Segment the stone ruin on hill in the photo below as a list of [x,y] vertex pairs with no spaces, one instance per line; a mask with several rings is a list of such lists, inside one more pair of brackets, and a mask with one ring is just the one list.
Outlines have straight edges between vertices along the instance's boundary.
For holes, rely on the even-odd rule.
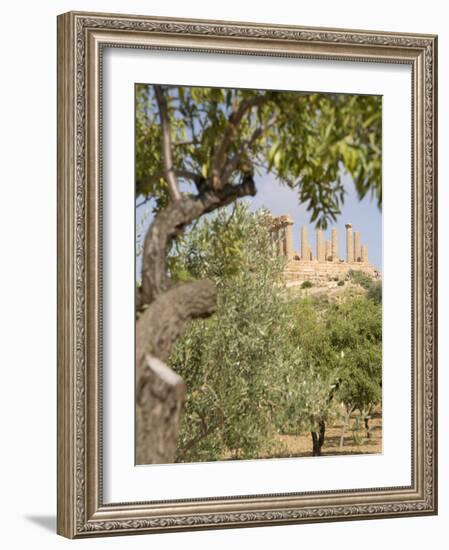
[[300,237],[301,249],[299,253],[293,250],[293,222],[288,215],[270,217],[269,228],[277,247],[278,254],[286,257],[285,274],[287,286],[295,286],[307,281],[317,285],[335,283],[346,278],[350,271],[360,271],[375,279],[380,279],[380,272],[368,262],[368,249],[366,245],[361,245],[360,233],[352,230],[352,224],[346,223],[346,259],[340,259],[338,247],[338,231],[336,227],[331,230],[331,240],[325,240],[323,230],[316,229],[316,255],[314,256],[308,241],[308,227],[303,225],[300,230]]

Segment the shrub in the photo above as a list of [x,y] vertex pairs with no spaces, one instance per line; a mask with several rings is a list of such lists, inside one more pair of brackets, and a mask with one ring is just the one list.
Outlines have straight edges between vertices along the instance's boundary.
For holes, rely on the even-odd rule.
[[369,290],[368,289],[367,297],[373,301],[377,304],[381,304],[382,302],[382,285],[381,281],[373,281],[371,286]]
[[350,280],[359,285],[367,291],[367,297],[371,300],[378,304],[382,304],[382,285],[381,281],[375,281],[370,277],[364,273],[359,271],[355,271],[351,270],[349,273]]
[[340,280],[339,282],[338,280],[337,286],[344,286],[345,282],[344,284],[344,280]]
[[176,274],[184,269],[197,276],[214,280],[218,290],[217,310],[211,318],[193,321],[179,340],[170,358],[170,366],[182,376],[187,386],[187,395],[177,449],[177,462],[250,458],[259,457],[274,440],[281,397],[287,393],[286,378],[282,373],[287,367],[292,368],[293,363],[286,354],[285,335],[291,324],[282,275],[282,264],[273,249],[272,239],[266,228],[262,213],[250,213],[244,204],[238,204],[231,217],[227,211],[223,210],[204,221],[187,234],[180,245],[176,265]]
[[372,280],[369,276],[364,273],[360,271],[349,270],[349,276],[351,280],[355,283],[360,285],[360,286],[366,290],[369,290],[372,284]]
[[309,280],[304,281],[301,285],[301,288],[304,289],[310,288],[314,286],[313,285]]

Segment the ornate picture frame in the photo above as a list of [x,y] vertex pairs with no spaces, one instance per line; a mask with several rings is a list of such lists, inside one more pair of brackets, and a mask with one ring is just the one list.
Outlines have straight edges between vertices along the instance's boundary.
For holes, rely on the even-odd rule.
[[[437,171],[437,36],[428,35],[313,28],[245,23],[70,12],[58,17],[58,473],[58,533],[69,538],[189,530],[428,515],[437,514]],[[411,233],[412,347],[409,360],[411,367],[411,484],[404,486],[280,493],[264,492],[245,496],[221,495],[203,498],[154,500],[150,493],[144,502],[104,502],[103,391],[103,328],[102,199],[103,171],[102,130],[103,53],[106,48],[193,52],[253,57],[262,56],[361,63],[406,64],[411,70],[411,175]]]

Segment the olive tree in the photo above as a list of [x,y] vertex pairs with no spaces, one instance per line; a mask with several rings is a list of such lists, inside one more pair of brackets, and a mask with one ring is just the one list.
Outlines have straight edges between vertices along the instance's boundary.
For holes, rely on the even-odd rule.
[[286,336],[290,319],[282,273],[284,259],[275,255],[275,248],[267,227],[267,215],[262,211],[251,213],[245,204],[237,204],[230,212],[223,210],[199,224],[180,241],[170,263],[170,271],[174,279],[207,278],[215,283],[217,290],[217,308],[215,314],[207,319],[193,321],[178,341],[169,359],[169,365],[185,380],[188,390],[176,457],[177,461],[211,460],[223,458],[252,458],[264,451],[273,437],[282,394],[286,389],[282,375],[283,370],[288,362]]
[[305,427],[310,431],[312,442],[312,456],[320,456],[325,439],[326,424],[332,412],[334,395],[340,384],[340,375],[341,359],[340,350],[333,345],[330,336],[328,317],[332,304],[325,298],[314,298],[307,297],[297,299],[293,304],[294,317],[289,336],[292,345],[300,351],[302,371],[306,373],[302,390],[307,392],[308,397],[306,411],[308,422]]
[[333,347],[341,353],[342,360],[339,372],[341,383],[338,390],[339,401],[344,405],[346,412],[339,447],[343,446],[345,430],[349,423],[350,417],[353,411],[358,409],[364,418],[365,426],[369,435],[369,412],[375,405],[381,401],[382,377],[382,312],[381,305],[372,299],[368,291],[368,295],[350,299],[334,306],[329,313],[329,324],[330,340]]
[[295,319],[289,339],[300,349],[302,375],[309,385],[310,401],[308,409],[309,427],[312,438],[312,455],[320,455],[325,439],[326,424],[332,411],[332,404],[342,403],[346,411],[342,433],[341,444],[343,443],[344,431],[348,424],[351,413],[357,408],[362,414],[381,401],[382,367],[382,316],[381,305],[366,296],[354,296],[348,291],[337,301],[327,298],[299,298],[295,305]]

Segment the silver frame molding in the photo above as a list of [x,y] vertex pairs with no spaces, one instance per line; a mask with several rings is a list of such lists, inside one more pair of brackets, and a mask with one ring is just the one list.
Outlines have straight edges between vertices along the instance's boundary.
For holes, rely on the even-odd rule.
[[[437,36],[428,35],[313,28],[245,23],[70,12],[58,17],[58,509],[57,532],[69,538],[170,531],[256,526],[295,523],[428,515],[437,514],[437,192],[436,188],[437,144],[436,111],[437,105]],[[101,253],[102,215],[101,100],[103,47],[147,48],[336,60],[409,64],[412,69],[412,261],[412,419],[412,485],[404,487],[233,497],[150,502],[134,503],[104,504],[102,494],[102,374],[101,315],[102,269]]]

